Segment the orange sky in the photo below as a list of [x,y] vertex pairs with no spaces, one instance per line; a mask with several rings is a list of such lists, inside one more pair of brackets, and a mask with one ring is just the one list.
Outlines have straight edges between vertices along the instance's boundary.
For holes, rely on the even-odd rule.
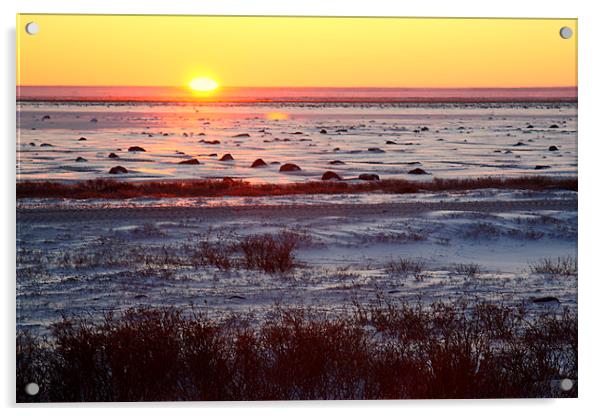
[[[185,86],[195,77],[211,77],[223,86],[460,87],[536,87],[577,85],[577,21],[572,19],[514,19],[327,18],[249,17],[18,15],[17,20],[17,85],[62,85]],[[41,31],[35,36],[25,34],[24,25],[31,21],[38,23]],[[563,40],[558,34],[561,26],[570,26],[576,34],[569,40]]]

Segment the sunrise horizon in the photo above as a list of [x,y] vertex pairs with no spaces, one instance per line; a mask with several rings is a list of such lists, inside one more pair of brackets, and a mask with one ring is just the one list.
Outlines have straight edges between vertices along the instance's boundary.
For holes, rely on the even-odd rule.
[[[576,89],[579,85],[557,85],[543,86],[539,85],[527,86],[448,86],[434,87],[428,86],[396,86],[376,85],[372,86],[360,85],[331,85],[327,86],[317,85],[224,85],[220,84],[218,89],[235,89],[250,88],[273,89],[395,89],[418,90],[497,90],[520,89]],[[181,85],[165,85],[105,84],[90,84],[86,85],[76,84],[17,84],[16,87],[41,88],[47,87],[58,88],[62,87],[71,88],[178,88],[187,89],[188,85],[185,83]]]
[[299,86],[255,86],[241,87],[223,86],[212,80],[205,80],[200,82],[193,80],[188,85],[170,86],[44,86],[17,86],[17,101],[68,101],[95,102],[171,102],[194,103],[259,103],[274,102],[323,103],[342,103],[363,102],[367,103],[450,102],[577,102],[578,88],[569,86],[553,87],[473,87],[456,88],[450,87],[429,88],[425,87],[377,87],[321,86],[317,87]]
[[[572,87],[577,85],[577,19],[522,20],[484,19],[388,19],[361,17],[347,19],[331,18],[210,17],[189,18],[176,16],[164,20],[156,16],[139,16],[134,21],[124,16],[100,16],[18,15],[18,28],[33,20],[40,26],[40,34],[32,36],[18,30],[17,86],[164,87],[187,86],[195,78],[211,79],[222,88],[411,88],[415,89],[536,88]],[[558,33],[561,27],[569,27],[575,35],[569,40],[561,38]]]

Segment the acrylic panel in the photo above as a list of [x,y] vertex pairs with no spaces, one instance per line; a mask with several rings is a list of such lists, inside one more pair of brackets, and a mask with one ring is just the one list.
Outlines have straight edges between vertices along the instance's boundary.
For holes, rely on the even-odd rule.
[[16,252],[17,398],[18,402],[510,398],[577,397],[577,19],[550,19],[47,15],[18,15],[17,19]]

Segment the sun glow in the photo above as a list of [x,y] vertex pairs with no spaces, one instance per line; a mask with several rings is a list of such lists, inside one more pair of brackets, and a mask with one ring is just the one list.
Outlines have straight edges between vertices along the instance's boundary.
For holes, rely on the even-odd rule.
[[192,80],[189,84],[189,88],[194,91],[201,92],[210,92],[216,90],[220,85],[214,80],[210,78],[204,77],[200,77]]
[[[216,83],[242,87],[346,87],[459,88],[496,87],[548,87],[577,85],[578,19],[536,19],[384,18],[194,16],[37,15],[25,14],[18,17],[17,44],[17,86],[180,86],[199,96],[217,94],[224,86],[215,87]],[[30,36],[23,29],[28,22],[35,22],[43,29],[37,36]],[[557,31],[566,25],[575,33],[571,39],[562,39]],[[203,77],[210,81],[199,81],[200,92],[195,79]]]
[[289,114],[281,112],[269,112],[264,115],[264,117],[268,120],[276,121],[289,119]]

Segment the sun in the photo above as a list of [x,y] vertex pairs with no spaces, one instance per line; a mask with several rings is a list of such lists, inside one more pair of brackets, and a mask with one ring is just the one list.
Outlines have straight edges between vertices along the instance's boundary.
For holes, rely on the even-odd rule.
[[210,92],[216,90],[220,85],[214,80],[210,78],[206,77],[199,77],[193,79],[189,84],[189,88],[195,91],[202,92]]

